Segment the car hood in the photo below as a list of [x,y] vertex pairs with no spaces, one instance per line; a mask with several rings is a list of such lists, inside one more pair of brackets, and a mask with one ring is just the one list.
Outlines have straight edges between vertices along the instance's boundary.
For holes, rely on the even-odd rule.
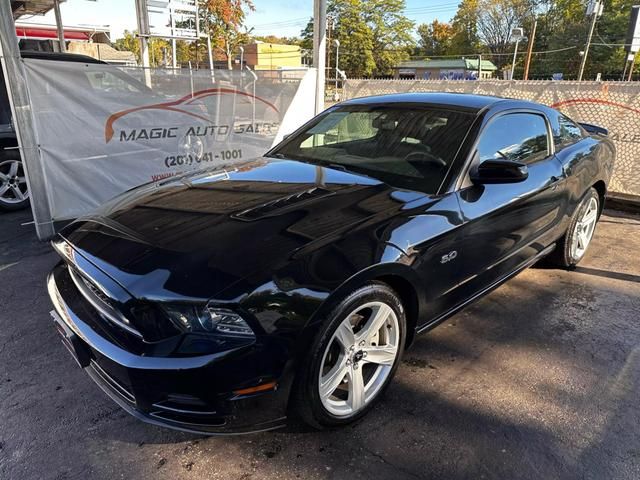
[[375,179],[338,170],[287,160],[261,158],[230,170],[203,171],[159,183],[149,184],[132,190],[116,198],[93,215],[76,220],[60,233],[76,251],[111,277],[136,298],[160,301],[205,300],[253,274],[272,270],[297,255],[303,255],[361,229],[383,224],[396,216],[412,202],[425,197],[424,193],[396,189]]

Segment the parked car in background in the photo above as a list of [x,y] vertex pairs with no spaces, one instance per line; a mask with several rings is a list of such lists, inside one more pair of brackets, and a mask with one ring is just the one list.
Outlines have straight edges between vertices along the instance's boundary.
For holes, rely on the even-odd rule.
[[[0,69],[0,210],[17,210],[29,206],[29,193],[15,130],[12,123],[11,112],[2,69]],[[143,93],[155,99],[149,88],[134,78],[112,65],[108,70],[97,72],[86,72],[84,81],[88,82],[93,88],[121,95],[139,95]],[[21,51],[22,58],[54,61],[75,62],[107,65],[106,63],[85,55],[62,53],[56,53],[29,51]]]
[[559,266],[570,267],[582,260],[595,230],[613,168],[615,151],[603,128],[578,125],[554,109],[530,102],[464,94],[406,94],[356,99],[336,105],[309,122],[261,158],[232,171],[205,170],[130,190],[91,215],[66,226],[52,243],[62,259],[47,279],[55,324],[72,356],[116,403],[139,419],[177,429],[213,434],[264,430],[282,426],[287,415],[296,415],[316,428],[343,426],[361,417],[378,402],[416,334],[430,329],[548,254]]

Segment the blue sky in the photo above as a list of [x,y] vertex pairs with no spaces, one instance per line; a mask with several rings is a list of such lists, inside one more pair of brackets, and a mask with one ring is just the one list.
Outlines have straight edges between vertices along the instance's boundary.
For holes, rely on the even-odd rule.
[[[113,39],[120,37],[125,29],[131,30],[136,28],[134,0],[68,0],[61,5],[63,21],[68,25],[110,25]],[[254,27],[254,32],[259,35],[273,34],[280,36],[294,36],[299,34],[312,14],[313,0],[254,0],[256,11],[249,13],[246,23],[248,27]],[[453,0],[407,0],[406,15],[417,23],[429,22],[436,18],[447,22],[454,15],[459,1]],[[38,16],[22,20],[42,23],[56,23],[51,12],[44,17]]]

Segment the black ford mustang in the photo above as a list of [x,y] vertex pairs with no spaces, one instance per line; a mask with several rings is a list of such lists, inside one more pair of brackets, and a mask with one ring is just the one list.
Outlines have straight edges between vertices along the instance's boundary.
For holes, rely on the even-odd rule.
[[115,402],[140,419],[178,429],[209,433],[246,432],[279,427],[292,412],[318,428],[343,425],[364,415],[381,396],[416,333],[424,332],[547,254],[561,266],[569,267],[581,261],[592,237],[612,171],[615,153],[604,129],[575,123],[555,110],[534,103],[490,97],[454,94],[407,94],[352,100],[332,107],[293,134],[263,157],[228,170],[201,171],[133,190],[117,198],[90,217],[80,219],[65,228],[53,244],[64,260],[51,272],[48,283],[56,326],[76,360]]

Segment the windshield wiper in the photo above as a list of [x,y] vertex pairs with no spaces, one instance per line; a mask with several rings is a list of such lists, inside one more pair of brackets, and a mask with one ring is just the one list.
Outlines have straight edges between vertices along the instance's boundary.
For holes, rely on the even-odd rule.
[[345,165],[336,163],[332,163],[325,160],[311,158],[299,156],[291,155],[285,155],[281,153],[275,153],[269,156],[280,159],[284,159],[300,161],[306,163],[322,167],[330,168],[346,172],[351,172]]
[[345,172],[349,171],[344,165],[335,163],[325,163],[325,165],[326,167],[338,170],[345,171]]

